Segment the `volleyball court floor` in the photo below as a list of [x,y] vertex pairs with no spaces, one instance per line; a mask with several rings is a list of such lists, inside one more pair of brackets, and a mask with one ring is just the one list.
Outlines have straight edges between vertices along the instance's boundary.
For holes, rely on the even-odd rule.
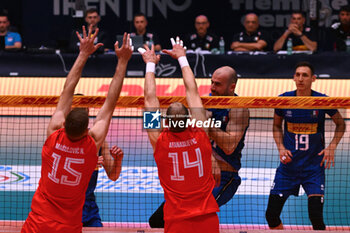
[[[163,194],[157,176],[157,171],[146,132],[142,128],[142,118],[113,118],[107,140],[110,145],[117,145],[124,150],[123,168],[120,178],[115,182],[108,180],[104,170],[100,168],[96,194],[102,220],[107,228],[102,231],[129,232],[163,232],[158,230],[148,229],[148,219],[151,215],[163,201]],[[40,176],[41,150],[45,138],[44,134],[50,117],[9,117],[1,116],[0,121],[1,137],[0,150],[0,230],[3,226],[3,232],[11,232],[12,227],[18,232],[22,223],[26,218],[30,210],[30,204]],[[279,163],[279,156],[272,137],[272,119],[250,119],[250,125],[246,138],[245,148],[242,153],[242,168],[240,172],[242,183],[233,199],[220,208],[219,216],[222,232],[240,232],[239,229],[254,230],[250,232],[259,232],[267,227],[265,215],[269,192],[276,169]],[[349,133],[346,133],[336,152],[335,161],[335,167],[327,171],[324,213],[326,223],[330,230],[343,230],[350,231],[350,201],[349,197],[350,185],[349,174],[350,170]],[[287,229],[310,229],[307,208],[307,196],[301,191],[301,196],[297,197],[291,196],[284,207],[281,218]],[[326,127],[326,142],[329,142],[333,129],[331,122],[327,120]],[[100,229],[84,229],[84,232],[96,231],[100,233]]]

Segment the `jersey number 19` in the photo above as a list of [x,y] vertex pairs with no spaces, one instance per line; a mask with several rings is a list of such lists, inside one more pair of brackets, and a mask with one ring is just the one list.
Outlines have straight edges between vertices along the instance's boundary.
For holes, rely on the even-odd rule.
[[309,148],[309,135],[305,134],[296,134],[295,137],[295,149],[298,150],[303,151],[307,151]]

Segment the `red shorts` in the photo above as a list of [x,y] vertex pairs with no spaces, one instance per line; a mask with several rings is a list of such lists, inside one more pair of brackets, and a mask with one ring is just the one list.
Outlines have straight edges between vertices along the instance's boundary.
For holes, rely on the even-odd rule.
[[78,224],[77,226],[69,225],[60,223],[36,214],[31,211],[28,216],[23,226],[22,225],[21,233],[49,233],[47,232],[54,233],[60,233],[64,232],[75,233],[81,233],[82,231],[82,224]]
[[190,218],[186,219],[165,221],[165,225],[164,230],[165,233],[219,233],[219,221],[218,217],[216,213],[212,213],[204,215],[203,215]]

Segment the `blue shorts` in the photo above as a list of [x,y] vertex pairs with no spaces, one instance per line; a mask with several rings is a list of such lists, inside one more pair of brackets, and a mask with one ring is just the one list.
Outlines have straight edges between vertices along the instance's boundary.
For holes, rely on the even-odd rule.
[[239,173],[235,172],[221,171],[221,177],[220,186],[213,189],[213,194],[219,206],[221,206],[225,204],[230,200],[232,199],[238,188],[241,183],[241,179],[238,174]]
[[84,227],[101,227],[103,226],[101,220],[101,218],[99,214],[99,209],[95,201],[86,201],[84,205],[83,210],[82,222]]
[[307,195],[307,196],[316,194],[319,195],[324,195],[325,183],[325,172],[323,168],[312,171],[293,173],[285,171],[283,168],[279,167],[276,171],[274,182],[271,189],[270,194],[278,195],[282,195],[286,197],[293,195],[298,196],[300,185],[302,186]]
[[95,187],[96,189],[96,185],[98,174],[98,170],[95,170],[92,174],[90,181],[89,186],[86,192],[86,196],[84,206],[83,205],[82,222],[84,227],[101,227],[103,226],[101,220],[101,218],[99,214],[99,209],[97,205],[96,200],[94,193]]

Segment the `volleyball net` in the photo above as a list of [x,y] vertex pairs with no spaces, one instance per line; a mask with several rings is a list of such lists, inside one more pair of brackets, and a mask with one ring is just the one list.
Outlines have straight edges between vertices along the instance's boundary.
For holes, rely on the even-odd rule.
[[[273,123],[274,109],[310,109],[311,114],[317,114],[318,109],[339,109],[349,130],[350,106],[350,98],[296,97],[202,97],[205,107],[209,109],[249,108],[250,116],[241,161],[242,167],[239,171],[241,183],[234,197],[220,208],[219,217],[222,229],[268,229],[265,215],[270,191],[279,162],[279,154],[273,136]],[[160,184],[151,146],[144,128],[148,123],[143,110],[144,103],[143,97],[124,96],[119,98],[106,139],[110,147],[116,145],[124,151],[121,175],[117,181],[110,180],[103,168],[99,169],[95,194],[104,226],[120,228],[131,228],[136,227],[149,228],[148,219],[164,200],[163,190]],[[46,129],[58,100],[57,96],[0,96],[0,226],[22,225],[30,210],[31,200],[40,179],[42,147],[46,138]],[[350,147],[350,136],[347,129],[335,152],[335,166],[326,170],[324,220],[328,230],[350,231],[350,226]],[[308,215],[307,195],[301,187],[298,197],[290,196],[283,209],[281,217],[286,229],[295,230],[307,230],[312,229]],[[105,98],[97,96],[74,96],[73,107],[89,107],[92,123]],[[328,116],[325,123],[325,144],[328,145],[334,135],[335,125]],[[176,101],[186,103],[185,97],[159,97],[160,103],[163,110]],[[302,125],[296,125],[295,128],[304,134],[311,133],[304,131],[315,130]],[[299,146],[307,142],[300,139]]]

